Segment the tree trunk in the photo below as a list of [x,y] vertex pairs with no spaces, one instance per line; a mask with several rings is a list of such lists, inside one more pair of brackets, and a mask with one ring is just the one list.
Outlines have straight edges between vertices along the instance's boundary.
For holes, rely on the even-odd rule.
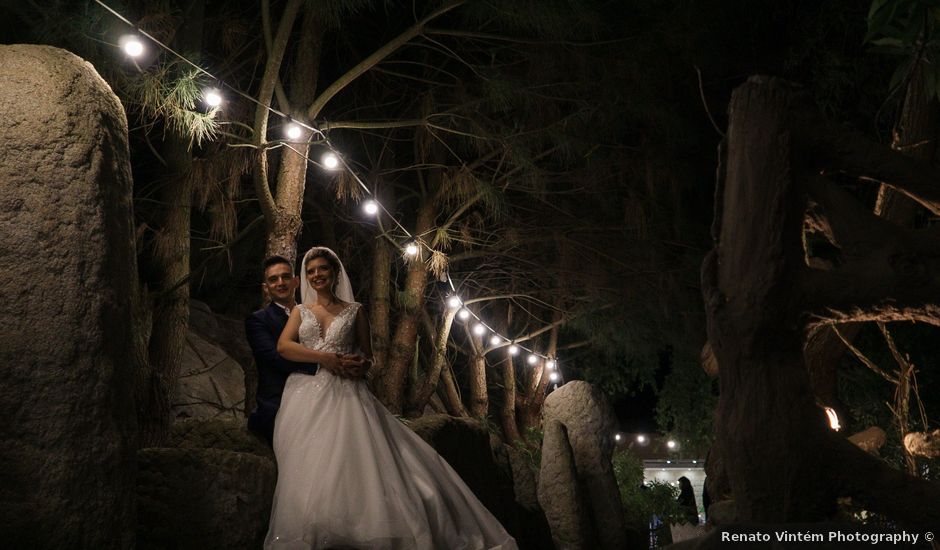
[[[438,387],[441,378],[441,374],[445,369],[447,361],[447,346],[457,309],[449,308],[445,311],[441,329],[434,334],[432,325],[428,331],[434,345],[434,355],[425,378],[421,383],[415,382],[412,393],[409,399],[409,416],[419,416]],[[430,326],[431,321],[426,316],[425,323]]]
[[449,364],[445,364],[442,370],[441,383],[442,395],[442,399],[450,415],[460,417],[468,417],[470,416],[464,406],[451,368]]
[[[528,379],[527,390],[521,401],[518,412],[519,426],[521,432],[525,432],[530,429],[537,429],[541,424],[541,414],[549,383],[549,378],[545,364],[541,362],[531,370]],[[558,309],[553,314],[553,324],[549,334],[549,344],[545,354],[549,357],[555,357],[557,350],[559,323],[563,315]]]
[[374,360],[372,380],[381,380],[387,365],[390,327],[391,265],[391,258],[389,245],[381,238],[376,238],[373,253],[371,295],[371,310],[372,344]]
[[517,425],[516,412],[516,392],[515,369],[511,354],[508,353],[508,348],[507,346],[505,359],[502,364],[503,386],[503,402],[500,411],[500,418],[504,436],[506,442],[510,444],[521,439],[520,433]]
[[[896,259],[913,254],[932,259],[936,245],[926,236],[912,238],[924,249],[891,248],[887,239],[907,236],[885,225],[849,228],[849,222],[864,220],[871,226],[878,219],[818,175],[833,168],[880,179],[905,190],[919,183],[887,175],[898,166],[914,179],[923,167],[822,123],[809,98],[784,81],[754,77],[734,92],[730,110],[726,177],[716,189],[716,216],[719,232],[715,247],[702,266],[702,283],[710,344],[720,365],[721,394],[716,419],[716,442],[725,465],[740,520],[747,522],[809,522],[827,519],[835,509],[836,497],[848,496],[905,524],[926,528],[940,523],[940,485],[912,478],[867,455],[827,428],[824,414],[816,407],[803,357],[805,330],[812,323],[877,319],[920,318],[936,320],[935,289],[930,281],[910,280],[910,265]],[[845,256],[843,264],[830,271],[811,269],[806,262],[802,236],[809,196],[824,209]],[[883,245],[873,251],[866,237]]]
[[[308,129],[302,128],[301,136],[290,142],[282,149],[281,160],[278,168],[276,192],[274,199],[274,220],[269,220],[265,256],[280,255],[294,262],[298,253],[297,241],[302,225],[301,216],[308,165],[309,141],[315,137]],[[315,3],[310,3],[305,6],[295,51],[295,57],[291,67],[288,105],[281,107],[297,120],[306,121],[303,114],[304,108],[315,100],[319,71],[323,34]]]
[[[428,277],[427,266],[417,257],[409,266],[402,299],[401,311],[389,351],[388,367],[382,378],[380,398],[389,410],[396,414],[403,412],[404,394],[408,369],[414,357],[419,319],[423,307]],[[421,235],[427,234],[434,225],[437,213],[436,206],[428,200],[422,206],[419,212],[414,234]]]
[[475,347],[477,351],[472,358],[470,364],[470,378],[469,382],[470,396],[470,412],[472,416],[483,419],[487,416],[489,402],[487,389],[486,366],[486,359],[480,351],[483,343],[479,343]]
[[[154,257],[156,281],[151,314],[152,325],[148,347],[148,366],[139,374],[144,379],[138,381],[138,399],[140,442],[142,446],[154,446],[163,444],[167,437],[172,423],[170,398],[178,379],[188,330],[189,312],[190,240],[193,185],[189,175],[193,161],[190,138],[169,130],[163,145],[163,155],[166,162],[167,180],[161,188],[158,198],[163,207]],[[186,10],[187,18],[176,34],[174,46],[185,51],[198,51],[202,45],[205,4],[203,0],[193,0]]]

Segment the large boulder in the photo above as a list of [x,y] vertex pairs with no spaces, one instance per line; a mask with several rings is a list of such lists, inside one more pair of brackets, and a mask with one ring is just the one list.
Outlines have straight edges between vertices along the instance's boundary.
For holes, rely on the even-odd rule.
[[[613,471],[612,458],[614,446],[614,434],[617,426],[613,411],[606,397],[599,389],[584,381],[572,381],[552,392],[545,400],[543,411],[543,425],[548,425],[555,421],[559,422],[565,427],[574,459],[578,482],[581,486],[589,506],[592,529],[598,535],[598,547],[606,549],[621,549],[627,544],[627,533],[618,487]],[[543,463],[547,459],[543,444]],[[540,479],[544,480],[544,472]]]
[[0,45],[0,149],[0,296],[0,416],[5,424],[0,436],[0,538],[9,548],[131,548],[134,543],[134,357],[140,357],[132,314],[136,278],[127,123],[121,103],[90,64],[63,49],[32,45]]
[[173,418],[179,420],[190,418],[212,418],[216,417],[234,419],[244,418],[245,391],[244,386],[245,371],[241,365],[227,354],[221,347],[190,330],[186,336],[179,377],[171,397],[171,407]]
[[551,535],[555,545],[560,550],[589,550],[597,547],[596,536],[588,512],[589,506],[579,481],[573,451],[564,425],[556,420],[544,420],[543,425],[543,436],[542,457],[538,489],[538,499],[541,504],[551,528]]
[[139,520],[137,547],[141,549],[200,549],[253,550],[261,547],[267,528],[276,480],[276,467],[272,460],[254,454],[216,449],[182,448],[146,448],[138,452],[139,471],[137,492]]
[[174,423],[167,447],[142,449],[138,453],[139,471],[137,489],[139,516],[137,547],[141,549],[157,549],[172,548],[251,550],[261,547],[267,528],[276,480],[276,468],[273,452],[255,436],[246,430],[244,420],[217,419],[190,419]]
[[255,405],[254,386],[250,383],[256,378],[251,351],[246,338],[242,321],[213,313],[206,304],[195,300],[190,300],[190,321],[178,379],[171,398],[171,409],[174,420],[219,418],[244,419]]

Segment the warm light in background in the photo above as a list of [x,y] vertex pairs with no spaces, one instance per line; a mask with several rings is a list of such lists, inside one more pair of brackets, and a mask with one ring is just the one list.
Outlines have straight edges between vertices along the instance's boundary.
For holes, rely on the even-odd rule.
[[839,418],[835,410],[829,407],[825,407],[824,409],[829,421],[830,428],[835,431],[839,431],[841,428]]

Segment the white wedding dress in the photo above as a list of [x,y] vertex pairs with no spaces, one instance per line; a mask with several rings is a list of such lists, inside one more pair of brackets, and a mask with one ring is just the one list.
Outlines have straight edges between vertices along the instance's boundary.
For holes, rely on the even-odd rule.
[[[315,376],[292,374],[287,381],[275,425],[274,448],[278,465],[278,478],[265,549],[311,549],[344,548],[402,550],[407,549],[449,550],[516,549],[516,543],[489,511],[476,498],[452,468],[429,445],[387,411],[371,393],[364,381],[339,378],[321,368]],[[300,342],[308,348],[330,352],[351,353],[355,351],[355,318],[361,304],[351,303],[323,331],[315,315],[301,304]]]

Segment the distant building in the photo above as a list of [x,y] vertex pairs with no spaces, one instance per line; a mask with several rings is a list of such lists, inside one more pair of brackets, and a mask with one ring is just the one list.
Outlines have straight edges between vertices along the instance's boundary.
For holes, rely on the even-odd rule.
[[677,487],[679,477],[686,476],[692,484],[699,512],[700,523],[704,518],[702,494],[705,478],[704,459],[699,457],[688,457],[676,442],[670,447],[669,439],[657,434],[620,433],[616,444],[618,450],[627,450],[642,461],[644,469],[644,482],[655,481],[665,482]]

